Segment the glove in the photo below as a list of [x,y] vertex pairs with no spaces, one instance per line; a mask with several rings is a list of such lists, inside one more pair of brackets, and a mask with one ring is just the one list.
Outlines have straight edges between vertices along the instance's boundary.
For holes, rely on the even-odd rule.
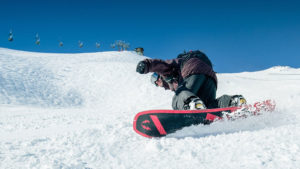
[[136,71],[137,72],[141,74],[146,74],[144,73],[147,68],[147,65],[145,61],[140,61],[137,66]]

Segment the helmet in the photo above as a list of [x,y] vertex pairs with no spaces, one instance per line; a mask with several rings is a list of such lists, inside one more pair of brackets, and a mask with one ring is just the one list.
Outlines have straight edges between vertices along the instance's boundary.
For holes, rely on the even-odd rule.
[[151,80],[150,78],[151,82],[152,83],[157,86],[157,84],[155,82],[159,79],[160,75],[155,72],[151,75]]

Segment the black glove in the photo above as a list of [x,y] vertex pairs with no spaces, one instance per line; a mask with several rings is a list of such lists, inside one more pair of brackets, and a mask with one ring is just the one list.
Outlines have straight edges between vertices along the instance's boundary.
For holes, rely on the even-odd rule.
[[137,72],[141,74],[145,74],[144,73],[147,68],[147,65],[145,61],[140,61],[137,66],[136,71]]

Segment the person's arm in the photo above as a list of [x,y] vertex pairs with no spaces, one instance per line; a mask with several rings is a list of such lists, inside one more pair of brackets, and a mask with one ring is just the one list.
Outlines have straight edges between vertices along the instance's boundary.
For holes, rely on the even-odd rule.
[[139,63],[137,67],[137,72],[142,73],[140,74],[145,74],[151,72],[155,72],[161,75],[167,75],[171,74],[175,71],[180,67],[178,59],[166,60],[165,61],[160,59],[146,59],[140,62]]

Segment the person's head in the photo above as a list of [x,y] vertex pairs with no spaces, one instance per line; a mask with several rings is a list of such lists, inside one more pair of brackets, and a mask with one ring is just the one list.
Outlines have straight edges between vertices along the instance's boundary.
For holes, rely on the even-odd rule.
[[167,90],[169,90],[170,89],[168,83],[161,77],[163,76],[161,76],[157,73],[153,73],[151,76],[151,83],[152,83],[157,86],[160,87],[162,87],[166,89]]
[[153,73],[151,76],[151,83],[155,84],[154,85],[162,87],[162,82],[161,84],[162,81],[160,75],[156,73]]

